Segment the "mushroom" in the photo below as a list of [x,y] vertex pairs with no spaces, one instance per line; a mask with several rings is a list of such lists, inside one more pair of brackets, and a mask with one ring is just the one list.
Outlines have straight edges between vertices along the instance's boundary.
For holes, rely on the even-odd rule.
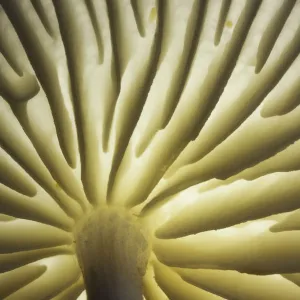
[[0,17],[0,256],[0,298],[10,300],[68,299],[141,300],[210,300],[227,299],[250,300],[296,300],[300,298],[300,0],[186,0],[1,0]]

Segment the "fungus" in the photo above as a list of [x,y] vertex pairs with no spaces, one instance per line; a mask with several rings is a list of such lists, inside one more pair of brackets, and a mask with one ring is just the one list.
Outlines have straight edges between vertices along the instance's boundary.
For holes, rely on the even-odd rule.
[[300,298],[300,0],[187,0],[0,0],[0,235],[0,298],[10,300],[68,299],[143,300],[210,300],[227,299],[250,300],[296,300]]

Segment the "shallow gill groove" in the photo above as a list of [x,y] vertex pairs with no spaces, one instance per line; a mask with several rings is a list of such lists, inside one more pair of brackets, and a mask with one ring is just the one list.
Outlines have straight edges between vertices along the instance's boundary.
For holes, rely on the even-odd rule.
[[[40,83],[47,96],[47,98],[51,108],[54,121],[60,146],[66,160],[71,167],[76,167],[75,143],[71,121],[65,104],[60,86],[60,81],[55,61],[58,57],[53,57],[49,50],[49,45],[51,38],[45,36],[41,28],[38,33],[33,29],[36,27],[40,27],[38,23],[42,23],[34,18],[30,19],[23,10],[28,9],[32,15],[32,11],[28,5],[24,5],[20,2],[16,3],[12,1],[3,0],[2,4],[20,39],[30,61],[34,69]],[[42,38],[44,43],[42,43],[38,40]]]
[[110,173],[108,185],[107,197],[109,200],[114,184],[115,178],[129,142],[135,127],[137,123],[142,112],[143,107],[155,76],[157,67],[159,62],[164,29],[164,18],[165,8],[166,2],[157,0],[157,22],[156,29],[154,37],[154,41],[152,42],[149,61],[146,67],[147,69],[143,84],[140,90],[134,92],[134,100],[136,100],[136,104],[135,108],[129,107],[127,109],[129,116],[125,116],[125,119],[122,123],[121,129],[117,132],[116,143],[115,147],[116,151],[113,158],[112,167]]

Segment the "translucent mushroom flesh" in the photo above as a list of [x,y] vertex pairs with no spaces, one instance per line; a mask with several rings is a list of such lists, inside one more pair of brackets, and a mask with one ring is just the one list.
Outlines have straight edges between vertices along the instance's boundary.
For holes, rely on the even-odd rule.
[[0,299],[15,300],[63,299],[150,300],[210,300],[227,299],[250,300],[299,300],[300,294],[300,0],[165,0],[0,0]]

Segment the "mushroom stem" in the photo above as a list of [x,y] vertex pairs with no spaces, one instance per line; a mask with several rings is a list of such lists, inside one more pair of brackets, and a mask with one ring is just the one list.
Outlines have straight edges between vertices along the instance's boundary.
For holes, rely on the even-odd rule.
[[142,279],[146,271],[150,250],[148,238],[138,220],[124,210],[119,208],[101,208],[97,209],[80,221],[74,232],[76,244],[76,251],[79,263],[82,271],[88,298],[90,300],[100,299],[113,300],[143,300]]

